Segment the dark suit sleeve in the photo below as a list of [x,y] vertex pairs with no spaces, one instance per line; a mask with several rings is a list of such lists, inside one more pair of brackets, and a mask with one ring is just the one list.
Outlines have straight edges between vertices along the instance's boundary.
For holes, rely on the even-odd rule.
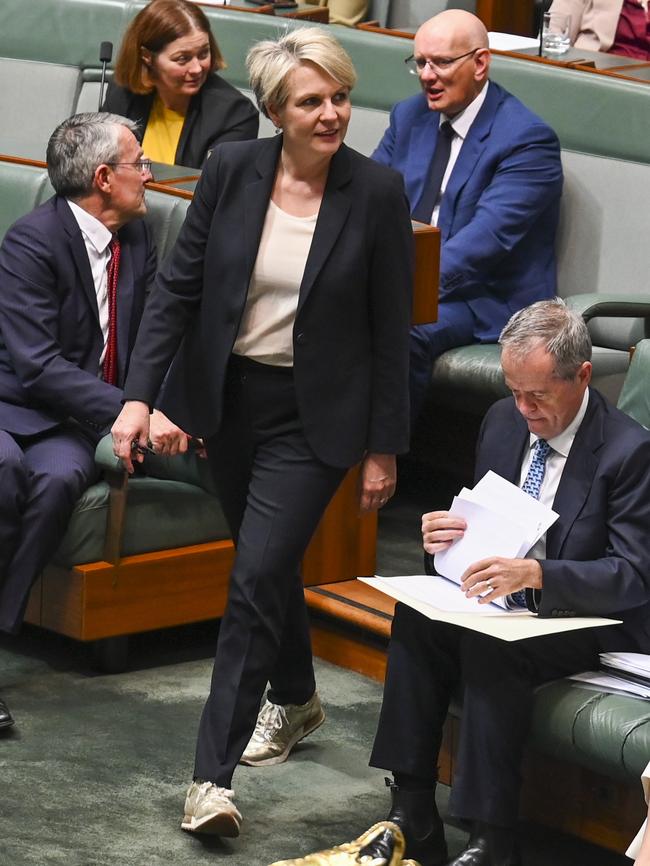
[[129,372],[124,389],[124,399],[143,401],[153,406],[165,375],[190,320],[198,309],[203,288],[203,264],[217,196],[220,157],[218,151],[208,162],[199,182],[174,248],[161,267],[144,313],[131,359]]
[[409,334],[412,304],[413,270],[414,253],[412,229],[408,205],[401,176],[391,171],[375,203],[375,232],[369,276],[373,367],[370,423],[367,451],[378,453],[405,453],[409,447],[408,412],[408,380]]
[[[567,542],[569,558],[573,549],[581,548],[583,559],[541,560],[543,578],[539,614],[543,616],[572,615],[610,615],[649,603],[650,595],[650,440],[643,432],[619,437],[607,450],[616,452],[616,460],[607,455],[602,456],[594,484],[603,493],[587,500],[585,507],[569,531]],[[590,547],[597,547],[599,555],[589,556]]]
[[248,140],[257,138],[259,127],[259,113],[248,99],[240,94],[240,98],[234,101],[221,127],[208,144],[206,158],[210,156],[213,149],[216,145],[223,142]]
[[470,300],[484,294],[486,277],[531,230],[542,214],[560,195],[562,184],[562,172],[558,139],[550,128],[543,123],[512,128],[501,158],[492,178],[473,207],[473,215],[469,222],[443,242],[441,253],[440,300]]
[[121,409],[121,391],[64,357],[58,338],[60,307],[59,292],[66,291],[71,287],[59,284],[59,265],[49,239],[25,220],[12,228],[5,238],[0,254],[0,285],[2,289],[2,302],[0,306],[0,328],[18,380],[36,404],[47,407],[61,416],[66,414],[84,423],[90,422],[102,429],[111,424]]

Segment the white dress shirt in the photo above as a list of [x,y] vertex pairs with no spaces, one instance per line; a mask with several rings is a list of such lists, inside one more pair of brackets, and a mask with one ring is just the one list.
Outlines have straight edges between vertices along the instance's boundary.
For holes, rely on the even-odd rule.
[[[589,390],[587,387],[580,407],[576,415],[569,425],[558,435],[547,440],[551,448],[547,456],[545,472],[541,485],[539,501],[548,507],[552,508],[566,462],[577,432],[584,418],[587,409],[589,398]],[[533,458],[534,448],[539,437],[531,433],[529,437],[529,448],[523,459],[520,473],[519,486],[523,486],[528,470]],[[546,558],[546,534],[544,534],[529,552],[526,558],[542,559]]]
[[490,85],[488,81],[487,84],[469,105],[463,111],[451,118],[444,114],[440,114],[440,125],[446,121],[450,123],[454,133],[451,143],[450,156],[441,186],[439,197],[432,214],[431,224],[437,227],[441,201],[447,186],[450,177],[463,145],[471,127],[477,116],[485,100]]
[[101,354],[98,375],[101,375],[102,366],[107,344],[109,324],[108,294],[107,287],[107,266],[111,256],[110,247],[113,235],[104,224],[74,202],[66,198],[69,206],[82,234],[88,257],[95,289],[99,318],[99,322],[103,337],[103,349]]

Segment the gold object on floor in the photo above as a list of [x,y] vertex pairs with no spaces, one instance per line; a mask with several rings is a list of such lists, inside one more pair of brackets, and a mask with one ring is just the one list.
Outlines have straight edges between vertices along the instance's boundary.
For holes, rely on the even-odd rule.
[[[391,822],[383,821],[374,825],[352,842],[345,843],[330,849],[314,853],[302,858],[274,862],[271,866],[419,866],[418,862],[411,860],[403,860],[405,844],[403,835],[399,827]],[[360,852],[382,833],[388,833],[392,836],[393,848],[390,859],[371,857]]]

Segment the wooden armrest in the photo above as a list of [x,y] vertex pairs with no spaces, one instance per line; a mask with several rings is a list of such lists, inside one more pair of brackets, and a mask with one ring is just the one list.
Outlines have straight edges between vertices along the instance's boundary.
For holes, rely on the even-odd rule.
[[109,486],[109,501],[105,534],[103,556],[104,561],[114,565],[118,563],[121,557],[121,551],[126,512],[128,488],[128,474],[125,469],[120,471],[106,471],[106,479]]

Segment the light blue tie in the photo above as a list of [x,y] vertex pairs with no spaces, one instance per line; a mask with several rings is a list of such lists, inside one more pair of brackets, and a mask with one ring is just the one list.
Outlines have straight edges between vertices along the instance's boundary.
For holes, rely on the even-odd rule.
[[[551,447],[546,440],[539,438],[535,444],[533,457],[524,482],[521,489],[535,499],[539,499],[542,483],[545,475],[546,467],[546,460],[551,449]],[[514,606],[526,608],[526,595],[525,590],[520,590],[508,596],[508,602]]]

